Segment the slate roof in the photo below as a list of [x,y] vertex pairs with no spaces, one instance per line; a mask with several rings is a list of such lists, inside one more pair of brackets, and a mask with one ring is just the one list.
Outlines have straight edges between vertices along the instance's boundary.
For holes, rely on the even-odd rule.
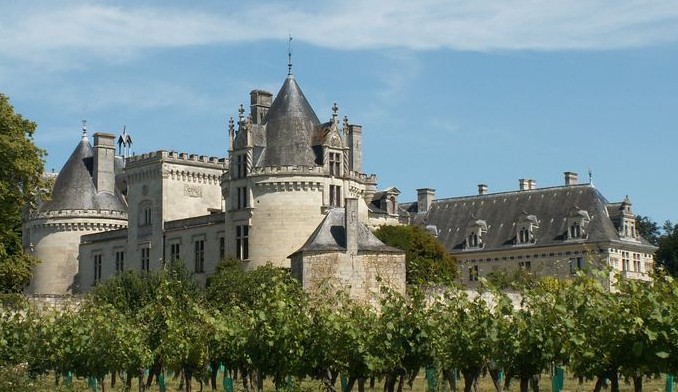
[[[346,251],[345,208],[334,208],[328,211],[327,215],[302,247],[291,255],[289,257],[293,256],[300,252]],[[390,253],[403,253],[402,250],[392,247],[386,245],[382,242],[363,224],[358,224],[358,251],[368,251]]]
[[313,135],[320,122],[297,83],[293,75],[288,75],[284,83],[263,120],[265,128],[266,145],[256,166],[281,166],[290,165],[315,166],[315,155],[311,147]]
[[[586,230],[588,237],[584,240],[571,240],[567,242],[583,241],[587,243],[606,241],[622,241],[608,213],[608,207],[617,205],[610,204],[596,188],[589,184],[583,184],[537,189],[434,200],[429,211],[423,214],[416,214],[416,203],[400,205],[411,213],[415,224],[423,226],[436,226],[439,234],[438,238],[450,252],[458,252],[464,249],[466,230],[469,224],[478,220],[484,220],[487,224],[488,230],[483,236],[483,251],[515,248],[515,224],[528,215],[534,215],[538,221],[538,227],[534,233],[536,240],[534,244],[518,246],[537,246],[560,245],[566,242],[567,218],[578,209],[588,212],[591,219]],[[650,245],[642,238],[638,244]]]
[[[127,206],[119,192],[112,193],[104,192],[97,192],[92,178],[93,164],[93,149],[86,136],[83,136],[57,177],[52,192],[52,199],[39,207],[39,211],[76,210],[83,209],[127,211]],[[115,165],[117,171],[120,165]]]

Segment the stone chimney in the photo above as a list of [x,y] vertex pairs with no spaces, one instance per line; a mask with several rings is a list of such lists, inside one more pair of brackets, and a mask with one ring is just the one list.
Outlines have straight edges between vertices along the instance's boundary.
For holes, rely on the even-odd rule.
[[349,170],[357,172],[362,174],[362,126],[358,125],[348,125],[347,141],[347,145],[349,149]]
[[350,255],[356,255],[358,251],[358,226],[359,228],[358,201],[356,198],[346,198],[345,201],[345,223],[344,221],[346,237],[346,252]]
[[435,197],[435,189],[429,188],[420,188],[422,189],[417,189],[417,193],[418,197],[417,202],[417,207],[418,213],[426,213],[431,207],[433,201]]
[[106,133],[95,133],[94,138],[93,178],[97,192],[108,192],[113,193],[115,189],[115,173],[114,169],[115,153],[115,135]]
[[528,189],[532,190],[537,189],[537,187],[536,180],[530,179],[528,181]]
[[565,185],[569,186],[570,185],[576,185],[578,182],[578,174],[573,172],[564,172],[565,184]]
[[528,190],[529,188],[529,180],[525,179],[519,179],[519,190],[521,191]]
[[262,90],[252,90],[250,93],[251,100],[250,111],[252,119],[253,124],[261,124],[270,107],[272,103],[272,95],[270,92]]
[[479,184],[478,187],[478,195],[484,195],[488,193],[488,186],[485,184]]

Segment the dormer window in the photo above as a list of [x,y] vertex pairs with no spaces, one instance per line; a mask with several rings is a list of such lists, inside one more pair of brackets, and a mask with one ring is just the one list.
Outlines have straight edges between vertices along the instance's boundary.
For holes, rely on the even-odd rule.
[[477,219],[471,219],[471,220],[467,226],[465,244],[465,248],[470,249],[480,249],[484,247],[484,236],[487,232],[488,228],[487,224],[485,220]]
[[535,233],[538,228],[538,221],[535,215],[530,215],[524,212],[519,218],[516,224],[515,241],[516,244],[532,244],[536,243],[536,238]]
[[621,239],[630,240],[637,240],[636,221],[635,216],[630,208],[632,204],[630,200],[627,196],[621,204],[620,208],[621,212],[621,216],[618,227],[619,235]]
[[329,155],[328,159],[329,171],[330,176],[341,176],[341,154],[337,152],[331,152],[327,155]]
[[587,238],[587,228],[590,221],[590,217],[587,211],[580,209],[575,205],[571,212],[568,214],[566,222],[567,226],[567,230],[566,237],[568,240],[585,239]]

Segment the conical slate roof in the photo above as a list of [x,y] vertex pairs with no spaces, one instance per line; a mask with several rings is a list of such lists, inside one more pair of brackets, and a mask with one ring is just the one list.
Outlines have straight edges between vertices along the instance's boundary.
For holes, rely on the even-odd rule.
[[57,177],[52,192],[52,199],[41,206],[39,211],[77,210],[94,209],[122,211],[127,212],[127,206],[118,193],[101,192],[97,193],[92,177],[94,152],[86,136],[83,136]]
[[315,156],[311,147],[312,135],[320,122],[297,83],[293,75],[288,75],[284,83],[263,120],[265,126],[266,146],[258,166],[271,166],[296,165],[311,166],[315,165]]

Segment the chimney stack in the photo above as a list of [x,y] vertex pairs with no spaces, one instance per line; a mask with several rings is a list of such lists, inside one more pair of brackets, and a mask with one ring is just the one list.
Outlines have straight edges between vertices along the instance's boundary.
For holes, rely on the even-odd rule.
[[250,93],[251,100],[250,111],[253,124],[261,124],[270,107],[272,103],[272,95],[270,92],[263,90],[252,90]]
[[578,181],[578,174],[574,172],[570,172],[568,171],[569,172],[564,172],[565,181],[565,185],[569,186],[570,185],[577,185]]
[[519,190],[521,191],[528,190],[529,188],[529,184],[527,179],[519,179]]
[[418,199],[417,203],[417,207],[418,213],[426,213],[431,207],[433,201],[435,197],[435,189],[429,188],[420,188],[422,189],[417,189]]
[[537,189],[537,187],[536,180],[530,179],[528,181],[528,189],[532,190]]
[[358,199],[354,198],[346,198],[345,201],[345,223],[344,221],[346,237],[346,250],[349,255],[356,255],[358,251],[358,227],[359,223],[358,212]]
[[113,193],[115,188],[115,174],[114,170],[115,150],[115,135],[106,133],[95,133],[94,138],[93,179],[97,192],[108,192]]
[[488,193],[488,186],[485,184],[479,184],[478,187],[478,194],[480,195],[484,195]]
[[347,145],[349,149],[349,170],[354,171],[360,173],[362,172],[362,126],[360,125],[350,124],[352,125],[348,125],[347,134]]

